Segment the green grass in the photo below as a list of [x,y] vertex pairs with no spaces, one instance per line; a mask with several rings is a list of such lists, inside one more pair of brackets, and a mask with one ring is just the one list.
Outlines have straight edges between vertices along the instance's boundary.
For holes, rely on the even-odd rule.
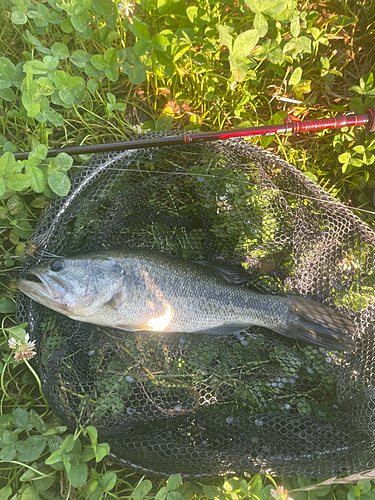
[[[356,476],[342,480],[334,479],[320,487],[312,486],[328,478],[298,479],[252,476],[228,477],[201,483],[182,483],[178,477],[165,481],[144,477],[112,464],[106,445],[96,443],[95,430],[90,431],[90,445],[81,446],[78,434],[69,435],[48,409],[27,363],[16,363],[8,346],[7,338],[23,339],[25,330],[15,326],[15,279],[20,263],[19,257],[43,209],[54,194],[63,195],[69,191],[73,160],[63,153],[53,160],[44,159],[47,148],[121,141],[140,130],[215,130],[282,122],[288,113],[302,119],[321,118],[349,112],[363,113],[375,100],[373,39],[375,32],[375,10],[373,2],[329,1],[323,6],[308,2],[215,1],[141,0],[135,5],[107,0],[53,0],[31,3],[27,0],[2,0],[3,11],[0,22],[0,151],[5,154],[0,160],[0,277],[1,281],[0,312],[2,316],[0,432],[0,499],[92,499],[107,498],[177,500],[198,498],[238,500],[246,498],[266,500],[272,497],[270,491],[283,483],[295,500],[375,498],[373,475]],[[258,144],[280,155],[349,206],[372,227],[375,223],[375,139],[364,130],[355,129],[287,137],[252,139]],[[12,152],[33,150],[29,160],[15,162]],[[74,158],[74,169],[78,167],[86,158]]]

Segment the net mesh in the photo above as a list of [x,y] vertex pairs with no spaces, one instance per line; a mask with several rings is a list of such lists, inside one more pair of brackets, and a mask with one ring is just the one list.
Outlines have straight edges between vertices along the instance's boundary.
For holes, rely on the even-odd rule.
[[235,335],[223,336],[120,331],[76,322],[38,304],[20,293],[18,303],[18,321],[28,321],[28,330],[38,349],[36,362],[45,396],[54,412],[73,430],[77,425],[95,425],[100,439],[110,444],[112,454],[124,464],[149,473],[167,476],[179,472],[186,478],[204,478],[232,471],[264,472],[281,475],[341,475],[373,467],[375,460],[373,448],[374,422],[374,260],[375,235],[363,222],[287,162],[239,139],[226,141],[127,151],[96,156],[76,172],[69,195],[51,200],[32,237],[22,271],[25,278],[29,267],[47,259],[51,255],[70,256],[104,248],[125,247],[147,247],[187,259],[208,260],[241,267],[249,272],[249,286],[263,291],[296,293],[326,304],[351,317],[356,327],[356,349],[354,353],[332,352],[281,336],[264,328],[254,327]]

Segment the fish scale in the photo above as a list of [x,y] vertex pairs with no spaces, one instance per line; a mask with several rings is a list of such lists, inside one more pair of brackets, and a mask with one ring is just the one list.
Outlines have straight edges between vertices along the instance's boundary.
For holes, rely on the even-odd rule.
[[224,269],[213,263],[196,263],[147,249],[129,248],[95,252],[79,256],[53,259],[30,270],[30,274],[39,278],[40,282],[19,280],[17,285],[20,290],[34,300],[73,319],[98,325],[131,331],[146,330],[165,332],[202,333],[220,335],[237,333],[254,325],[264,327],[282,335],[337,350],[350,350],[354,346],[351,336],[355,330],[351,320],[328,306],[299,296],[266,294],[251,290],[235,283],[241,270],[228,268]]

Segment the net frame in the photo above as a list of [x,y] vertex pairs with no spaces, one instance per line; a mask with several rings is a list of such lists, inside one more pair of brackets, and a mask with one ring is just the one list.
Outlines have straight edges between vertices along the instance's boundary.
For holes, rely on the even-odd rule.
[[[192,334],[125,333],[77,323],[49,310],[20,294],[16,313],[19,321],[28,321],[28,331],[37,348],[37,366],[44,394],[52,409],[71,430],[78,425],[96,425],[100,439],[109,442],[112,454],[124,464],[143,472],[165,476],[179,472],[186,478],[202,479],[232,471],[262,472],[281,475],[342,475],[371,468],[374,462],[373,443],[373,348],[374,301],[369,290],[373,284],[375,236],[368,226],[286,161],[242,140],[233,139],[214,143],[132,150],[96,156],[76,171],[70,193],[64,198],[54,198],[41,217],[30,243],[31,250],[23,264],[23,278],[30,267],[54,255],[73,255],[112,246],[144,246],[192,260],[206,259],[243,268],[249,272],[249,285],[268,293],[295,292],[331,306],[351,316],[356,326],[357,349],[353,354],[334,353],[287,339],[255,326],[236,336],[198,339]],[[157,133],[148,136],[159,139],[169,134]],[[112,390],[123,376],[124,385]],[[201,366],[192,364],[191,358],[201,360]],[[185,372],[178,365],[184,362]]]

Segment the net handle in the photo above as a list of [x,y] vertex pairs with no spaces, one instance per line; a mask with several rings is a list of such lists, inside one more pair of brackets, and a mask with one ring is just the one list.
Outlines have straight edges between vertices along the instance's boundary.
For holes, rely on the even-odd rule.
[[[212,141],[246,137],[265,136],[280,134],[295,134],[301,132],[315,131],[329,129],[339,129],[344,127],[363,126],[370,132],[375,132],[375,106],[371,106],[366,110],[365,114],[359,115],[351,113],[333,118],[318,119],[314,120],[301,121],[289,115],[283,124],[277,124],[241,129],[226,131],[218,131],[167,137],[136,140],[122,142],[53,149],[47,151],[47,157],[54,157],[63,152],[72,155],[85,155],[95,153],[99,153],[156,147],[188,144],[199,141]],[[22,160],[27,158],[30,152],[13,153],[17,160]]]

